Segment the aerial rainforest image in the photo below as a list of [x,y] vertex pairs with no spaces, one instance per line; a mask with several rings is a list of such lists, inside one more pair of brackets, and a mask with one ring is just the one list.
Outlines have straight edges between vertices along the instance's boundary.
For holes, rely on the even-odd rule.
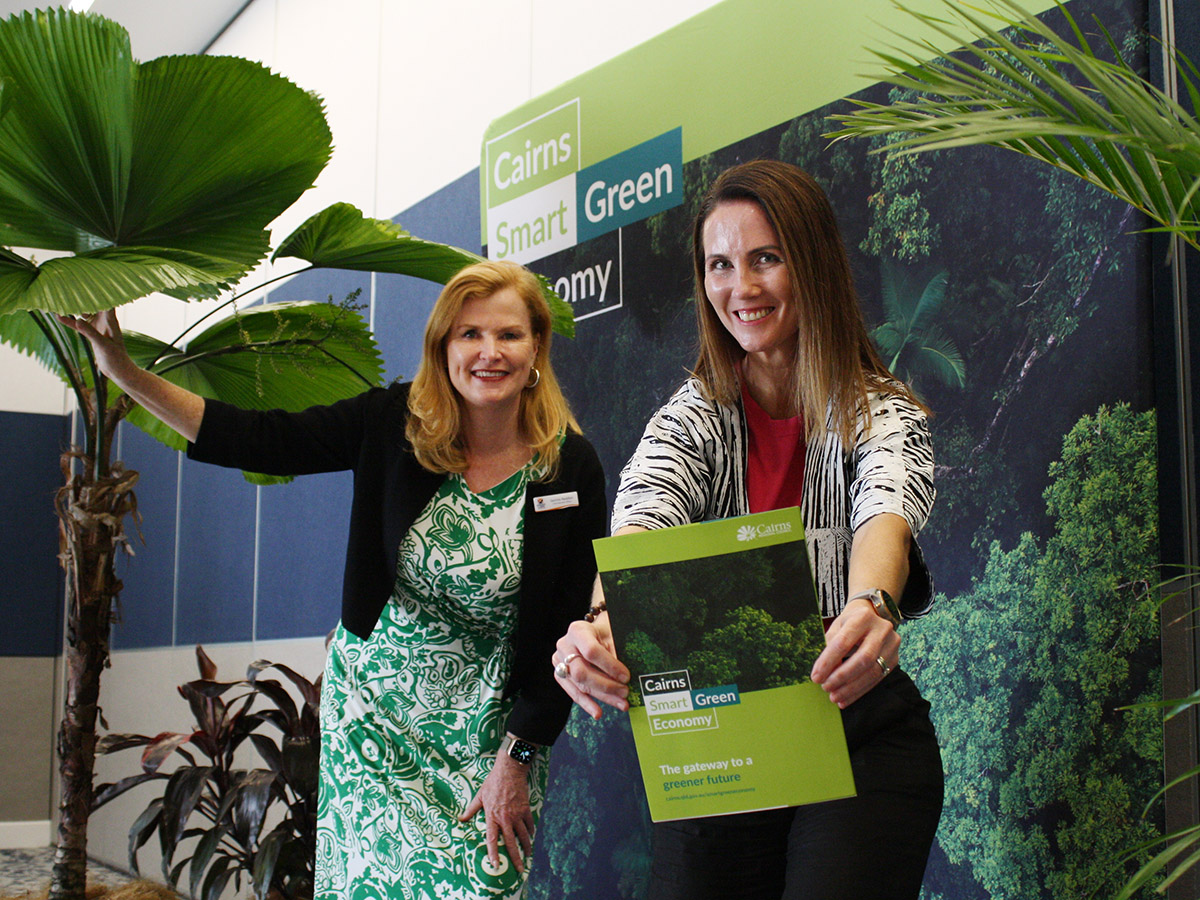
[[[934,576],[938,600],[928,616],[902,624],[902,663],[932,705],[946,772],[945,808],[923,887],[926,900],[1113,897],[1137,867],[1126,852],[1162,832],[1160,805],[1143,810],[1162,784],[1161,714],[1121,708],[1160,696],[1159,620],[1152,590],[1159,562],[1148,238],[1141,215],[1084,182],[1015,154],[981,146],[905,156],[876,152],[871,139],[829,141],[830,116],[853,108],[843,99],[684,165],[684,204],[623,230],[623,307],[579,322],[576,339],[555,344],[565,388],[608,473],[610,493],[649,416],[681,383],[695,359],[695,321],[690,270],[690,222],[705,187],[726,166],[756,157],[793,161],[818,178],[836,209],[868,325],[891,370],[913,386],[932,409],[938,500],[919,541]],[[650,824],[625,716],[611,711],[596,722],[576,710],[557,746],[530,893],[535,899],[643,898],[650,854]],[[1123,58],[1142,71],[1148,53],[1141,8],[1116,0],[1074,1],[1068,7],[1077,22],[1101,21]],[[875,84],[855,96],[877,102],[905,99],[901,90]],[[560,253],[563,268],[586,259],[587,244]],[[1042,18],[1062,33],[1060,11]]]

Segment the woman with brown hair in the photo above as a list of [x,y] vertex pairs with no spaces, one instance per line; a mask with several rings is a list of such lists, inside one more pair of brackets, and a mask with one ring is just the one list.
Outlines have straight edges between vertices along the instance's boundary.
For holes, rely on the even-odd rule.
[[[720,174],[702,201],[692,236],[700,348],[695,373],[651,420],[620,481],[611,524],[614,535],[799,505],[828,640],[811,673],[841,710],[857,789],[855,798],[794,808],[657,824],[650,898],[665,898],[916,898],[941,811],[943,783],[940,755],[925,701],[898,664],[900,619],[925,614],[933,600],[930,577],[914,538],[933,504],[932,456],[924,406],[887,369],[870,343],[853,288],[849,262],[828,200],[813,179],[794,165],[756,160]],[[551,658],[560,685],[592,717],[602,714],[598,701],[625,710],[629,672],[616,657],[605,613],[592,622],[574,621]]]
[[604,479],[596,453],[580,433],[550,366],[550,312],[534,275],[514,263],[481,262],[458,273],[440,294],[425,330],[423,356],[414,382],[373,389],[342,402],[297,413],[247,411],[195,395],[137,367],[125,351],[115,316],[63,320],[90,340],[103,371],[142,405],[188,439],[190,458],[269,474],[292,475],[348,469],[355,473],[341,621],[330,644],[321,701],[322,732],[316,896],[422,898],[440,895],[477,898],[520,897],[546,783],[547,751],[565,724],[570,705],[543,663],[559,634],[586,609],[596,569],[591,540],[604,534]]

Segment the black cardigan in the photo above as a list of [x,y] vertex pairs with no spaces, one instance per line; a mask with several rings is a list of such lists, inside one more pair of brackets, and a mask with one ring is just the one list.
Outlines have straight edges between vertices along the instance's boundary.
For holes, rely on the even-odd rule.
[[[249,411],[208,399],[197,439],[187,447],[190,459],[276,475],[299,475],[350,469],[355,474],[343,588],[342,625],[361,638],[368,638],[394,588],[400,541],[446,477],[420,467],[405,436],[408,385],[392,384],[328,406],[313,407],[298,413]],[[520,593],[513,670],[505,692],[518,696],[506,729],[538,744],[551,744],[562,731],[571,703],[554,679],[550,660],[558,637],[588,608],[596,566],[591,540],[604,535],[606,516],[603,471],[593,448],[583,437],[569,433],[563,445],[557,477],[552,481],[529,484],[525,496],[522,587]],[[570,492],[578,494],[578,505],[542,512],[534,511],[535,497]]]

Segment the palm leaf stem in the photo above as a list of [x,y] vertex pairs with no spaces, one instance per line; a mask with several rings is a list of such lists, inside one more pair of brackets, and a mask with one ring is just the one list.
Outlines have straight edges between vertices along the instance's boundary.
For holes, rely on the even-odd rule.
[[276,276],[251,288],[234,294],[227,300],[219,304],[189,325],[168,344],[163,347],[147,367],[151,367],[161,360],[162,356],[169,350],[179,345],[187,335],[202,323],[215,314],[250,293],[264,288],[278,281],[313,270],[317,267],[311,265],[306,268]]
[[88,356],[93,376],[95,405],[94,418],[94,434],[95,452],[93,456],[93,478],[99,480],[108,474],[106,445],[108,436],[108,379],[97,367],[89,342],[88,347]]
[[194,354],[181,354],[173,359],[171,363],[155,370],[157,374],[162,375],[174,369],[202,360],[210,360],[221,356],[245,352],[260,353],[277,348],[293,348],[299,346],[309,347],[318,351],[334,362],[345,368],[369,388],[375,384],[365,377],[352,365],[323,346],[323,339],[303,338],[250,342],[229,346],[220,347]]
[[85,389],[80,377],[79,365],[74,353],[70,352],[68,344],[61,340],[61,331],[56,322],[52,323],[47,314],[39,310],[28,310],[27,312],[50,345],[62,369],[62,373],[74,393],[81,408],[83,408]]

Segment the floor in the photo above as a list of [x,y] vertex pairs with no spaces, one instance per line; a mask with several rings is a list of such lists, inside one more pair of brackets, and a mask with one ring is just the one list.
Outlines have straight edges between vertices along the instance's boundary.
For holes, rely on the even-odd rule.
[[[0,850],[0,897],[20,897],[26,892],[35,893],[43,891],[49,883],[54,854],[53,846],[39,849]],[[106,884],[111,887],[130,881],[133,876],[93,861],[89,865],[89,880]]]

